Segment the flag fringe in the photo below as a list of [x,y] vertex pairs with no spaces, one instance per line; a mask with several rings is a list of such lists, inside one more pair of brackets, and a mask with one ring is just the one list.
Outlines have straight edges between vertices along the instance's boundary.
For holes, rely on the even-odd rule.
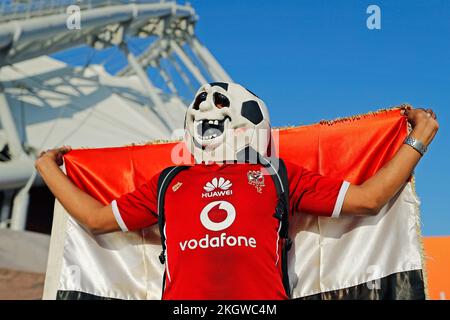
[[318,123],[320,124],[331,125],[338,123],[353,121],[371,117],[383,113],[387,113],[394,110],[398,110],[403,109],[407,107],[412,107],[409,103],[405,103],[392,107],[379,109],[375,111],[371,111],[363,114],[359,114],[345,117],[340,117],[333,120],[322,120]]
[[[399,105],[388,108],[384,108],[362,114],[360,114],[344,117],[339,117],[332,120],[321,120],[315,123],[307,125],[300,125],[303,126],[326,125],[331,125],[358,120],[360,119],[372,117],[381,113],[387,113],[391,111],[396,110],[402,109],[408,107],[412,107],[409,103],[404,103]],[[180,142],[182,141],[182,137],[177,139],[158,139],[149,141],[137,142],[123,145],[122,147],[142,146],[162,144]],[[297,128],[301,126],[291,125],[293,126],[285,126],[273,128],[279,130]],[[80,147],[77,149],[93,149],[88,147]]]
[[[381,113],[387,113],[394,110],[399,110],[408,107],[412,107],[409,103],[404,103],[399,105],[388,108],[384,108],[362,114],[360,114],[344,117],[339,117],[332,120],[322,120],[316,123],[311,124],[307,125],[301,125],[303,126],[326,125],[335,125],[333,124],[348,122],[358,120],[363,118],[367,118],[372,117]],[[182,141],[182,137],[178,139],[171,139],[173,140],[165,139],[159,139],[145,142],[128,144],[124,146],[140,146],[161,144],[178,142]],[[273,128],[278,130],[287,129],[297,128],[301,126],[291,125],[293,126],[285,126]]]
[[[426,264],[426,260],[423,237],[421,230],[421,216],[420,205],[416,203],[416,211],[415,209],[417,219],[416,228],[416,233],[418,237],[421,257],[422,263],[422,271],[424,284],[425,296],[428,301],[430,299],[428,283],[428,276]],[[416,180],[414,175],[412,175],[411,184],[412,189],[413,193],[416,198],[416,199],[420,201],[416,191]]]

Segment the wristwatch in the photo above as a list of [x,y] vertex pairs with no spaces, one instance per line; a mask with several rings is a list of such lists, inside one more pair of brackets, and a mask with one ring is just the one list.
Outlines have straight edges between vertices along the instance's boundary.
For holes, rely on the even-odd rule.
[[420,141],[410,136],[409,136],[405,139],[404,143],[410,146],[418,152],[423,156],[426,152],[427,151],[427,147]]

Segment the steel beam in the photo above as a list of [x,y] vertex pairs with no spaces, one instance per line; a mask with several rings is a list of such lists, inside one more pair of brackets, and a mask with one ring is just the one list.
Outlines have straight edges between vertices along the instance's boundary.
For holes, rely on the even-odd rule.
[[13,117],[11,113],[10,107],[7,99],[3,87],[0,82],[0,121],[4,130],[6,136],[10,154],[12,159],[16,159],[21,157],[24,153],[22,145],[18,131]]
[[196,90],[194,86],[192,84],[189,78],[178,63],[175,58],[171,55],[167,55],[167,58],[170,63],[174,68],[176,71],[180,76],[183,82],[188,88],[191,92],[195,94]]
[[[133,24],[138,23],[138,24],[151,19],[172,16],[179,19],[189,17],[193,18],[195,15],[193,8],[186,5],[179,5],[174,2],[143,4],[132,3],[134,4],[106,6],[82,11],[82,17],[81,28],[85,30],[91,29],[91,35],[94,36],[102,31],[102,29],[109,25],[125,23],[131,24],[129,30],[133,30]],[[68,30],[66,24],[67,18],[67,14],[57,14],[53,15],[36,17],[29,19],[11,21],[6,23],[0,23],[0,51],[6,52],[0,62],[0,65],[7,63],[20,62],[15,57],[8,54],[11,50],[16,48],[17,45],[31,41],[45,41],[52,37],[62,34],[66,34],[80,32],[80,30]],[[47,50],[37,50],[30,53],[26,54],[27,58],[53,53],[49,47]]]
[[178,95],[177,89],[176,88],[171,77],[167,71],[162,67],[161,67],[160,63],[156,63],[158,64],[155,64],[162,78],[163,78],[172,94],[177,95]]
[[5,190],[3,193],[3,199],[2,206],[0,212],[0,229],[5,228],[7,228],[9,224],[9,216],[11,209],[12,200],[13,196],[13,190]]
[[191,60],[186,54],[182,48],[180,47],[176,41],[172,39],[170,42],[170,47],[176,54],[191,73],[194,77],[201,85],[209,82],[204,77],[199,70]]
[[34,169],[34,161],[29,158],[23,158],[21,159],[13,160],[6,162],[0,162],[0,190],[16,189],[24,186],[33,173]]
[[214,78],[215,81],[233,82],[232,78],[228,75],[208,49],[199,42],[197,38],[193,37],[189,39],[188,43],[200,61],[202,61],[206,68]]

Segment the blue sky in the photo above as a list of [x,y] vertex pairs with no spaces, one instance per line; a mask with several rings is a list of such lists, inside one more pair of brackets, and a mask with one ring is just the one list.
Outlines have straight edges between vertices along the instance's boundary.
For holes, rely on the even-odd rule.
[[[270,110],[273,125],[278,126],[308,124],[321,120],[363,113],[408,102],[417,107],[431,107],[437,112],[440,124],[440,130],[429,151],[416,169],[417,192],[421,201],[423,231],[424,235],[450,235],[449,193],[450,175],[447,165],[450,161],[450,136],[448,127],[450,111],[450,1],[442,0],[404,1],[358,0],[286,0],[277,2],[259,0],[223,0],[219,1],[193,0],[192,4],[200,18],[196,28],[196,34],[215,56],[235,81],[243,84],[264,99]],[[79,64],[90,56],[93,63],[104,62],[112,73],[125,63],[115,47],[93,54],[89,48],[77,48],[54,56],[70,63]],[[369,30],[366,26],[366,9],[371,3],[381,7],[381,30]],[[144,48],[149,42],[134,40],[130,49],[138,51]],[[160,78],[154,83],[162,85]]]
[[[263,98],[269,107],[273,124],[277,126],[306,124],[347,115],[358,114],[407,102],[417,107],[431,107],[438,113],[440,129],[428,152],[416,169],[417,192],[421,201],[423,231],[424,235],[450,235],[450,174],[448,166],[450,162],[450,134],[448,126],[450,117],[450,1],[442,0],[403,1],[321,0],[262,1],[250,0],[205,1],[199,0],[191,2],[200,17],[196,33],[236,81],[244,84]],[[369,30],[366,26],[366,9],[371,4],[377,4],[381,10],[381,30]]]

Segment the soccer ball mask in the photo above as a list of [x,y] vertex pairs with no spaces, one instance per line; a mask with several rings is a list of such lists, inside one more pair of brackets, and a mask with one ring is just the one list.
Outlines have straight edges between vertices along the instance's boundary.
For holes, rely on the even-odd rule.
[[250,150],[262,156],[267,156],[270,140],[270,123],[268,111],[263,101],[254,94],[239,84],[217,82],[203,85],[197,92],[193,101],[187,109],[185,121],[185,142],[189,150],[194,156],[196,162],[213,162],[242,161],[243,154]]

